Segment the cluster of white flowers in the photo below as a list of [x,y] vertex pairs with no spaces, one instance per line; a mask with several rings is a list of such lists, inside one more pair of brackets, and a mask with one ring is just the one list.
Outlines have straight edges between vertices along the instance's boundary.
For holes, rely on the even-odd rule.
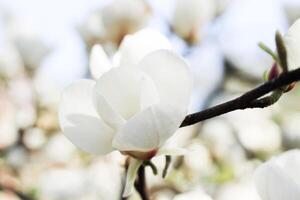
[[[267,81],[279,75],[282,61],[274,41],[276,30],[280,32],[287,54],[288,71],[300,68],[300,18],[300,3],[296,0],[225,0],[108,0],[90,1],[30,0],[23,2],[16,0],[3,0],[0,4],[0,188],[0,199],[19,199],[20,194],[34,199],[51,200],[93,200],[97,199],[118,200],[122,199],[135,200],[140,199],[141,173],[146,177],[146,188],[152,200],[182,200],[186,199],[221,200],[279,200],[283,199],[296,200],[300,198],[300,179],[298,171],[300,160],[299,97],[299,89],[291,83],[292,92],[286,94],[274,105],[264,109],[241,110],[205,121],[199,125],[179,128],[187,115],[229,100],[260,84],[263,80],[263,71]],[[257,47],[258,42],[265,43],[265,49],[273,58]]]

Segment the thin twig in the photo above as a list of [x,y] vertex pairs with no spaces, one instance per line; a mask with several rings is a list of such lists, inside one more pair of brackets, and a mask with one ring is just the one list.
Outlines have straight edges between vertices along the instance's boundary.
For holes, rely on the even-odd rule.
[[266,98],[258,99],[264,96],[271,92],[293,83],[300,80],[300,67],[298,69],[284,73],[276,78],[269,81],[249,91],[237,98],[227,102],[218,105],[190,115],[186,116],[180,127],[183,127],[195,124],[202,121],[221,115],[227,113],[237,110],[245,109],[250,108],[263,108],[272,105],[270,99],[264,99]]

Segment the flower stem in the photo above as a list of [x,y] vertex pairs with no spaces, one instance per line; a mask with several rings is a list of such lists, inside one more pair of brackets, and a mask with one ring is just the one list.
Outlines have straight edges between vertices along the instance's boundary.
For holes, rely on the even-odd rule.
[[135,182],[135,187],[137,191],[140,195],[142,200],[150,200],[149,195],[147,189],[146,179],[145,172],[145,166],[143,165],[139,168],[138,173],[138,178],[136,184]]

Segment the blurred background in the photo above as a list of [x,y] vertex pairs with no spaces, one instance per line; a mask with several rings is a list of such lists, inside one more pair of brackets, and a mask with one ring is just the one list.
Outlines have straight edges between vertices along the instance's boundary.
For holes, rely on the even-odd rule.
[[[113,57],[124,37],[147,27],[158,31],[169,39],[174,49],[186,59],[194,76],[194,89],[190,107],[192,113],[233,98],[263,82],[263,73],[272,66],[272,58],[257,47],[258,42],[262,41],[274,50],[275,45],[274,38],[276,29],[283,33],[300,15],[300,0],[95,0],[0,0],[0,200],[121,200],[121,193],[124,182],[124,157],[116,152],[104,157],[92,156],[77,149],[63,136],[58,125],[57,111],[61,90],[67,85],[80,78],[92,78],[94,74],[89,61],[90,51],[93,45],[101,44],[108,56]],[[296,87],[293,91],[283,96],[278,103],[268,108],[233,112],[178,131],[172,139],[172,143],[190,149],[189,153],[183,157],[173,158],[171,168],[166,179],[152,175],[151,170],[147,171],[148,184],[153,200],[213,199],[218,200],[259,200],[252,181],[253,170],[263,161],[285,150],[300,147],[300,88]],[[161,170],[164,165],[164,158],[155,158],[154,162]],[[138,200],[139,196],[135,194],[127,199]]]

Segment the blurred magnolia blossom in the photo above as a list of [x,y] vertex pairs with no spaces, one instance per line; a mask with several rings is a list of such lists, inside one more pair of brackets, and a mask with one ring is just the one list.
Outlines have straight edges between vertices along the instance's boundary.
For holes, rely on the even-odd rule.
[[124,170],[118,161],[114,156],[107,156],[100,159],[94,163],[90,166],[87,173],[89,190],[88,192],[93,199],[100,199],[113,200],[120,199],[122,192],[123,176]]
[[[274,37],[276,30],[283,31],[287,29],[288,23],[283,9],[278,1],[268,0],[260,1],[262,0],[232,0],[227,9],[220,17],[217,23],[217,32],[221,47],[226,59],[236,68],[247,75],[256,78],[261,78],[262,74],[272,65],[272,58],[260,49],[257,44],[262,41],[272,49],[275,47]],[[255,18],[253,16],[255,10]]]
[[189,151],[184,155],[184,159],[183,168],[189,179],[193,182],[197,183],[201,178],[205,178],[212,174],[216,169],[213,165],[213,159],[208,148],[201,142],[196,140],[187,147]]
[[295,149],[296,150],[291,150],[281,154],[281,155],[275,157],[263,164],[257,168],[254,175],[256,187],[259,194],[263,200],[280,200],[284,199],[295,200],[299,199],[300,193],[300,176],[299,172],[300,162],[300,151]]
[[64,90],[59,110],[59,117],[60,125],[64,133],[75,145],[84,150],[91,153],[101,155],[107,154],[115,150],[119,150],[122,153],[131,157],[126,178],[126,183],[123,196],[130,195],[137,171],[144,160],[148,160],[155,156],[162,155],[181,154],[183,150],[176,148],[164,148],[164,144],[174,133],[179,127],[186,115],[191,92],[192,82],[188,67],[185,61],[178,55],[172,51],[164,49],[151,52],[141,59],[139,64],[131,66],[125,65],[111,69],[100,77],[97,81],[89,80],[80,80],[72,84]]
[[173,31],[185,40],[190,44],[194,44],[198,42],[201,38],[203,34],[203,30],[204,26],[208,24],[214,17],[216,13],[216,2],[213,0],[177,0],[174,12],[174,15],[171,24]]
[[42,147],[46,141],[46,138],[44,130],[36,127],[37,128],[31,128],[26,130],[23,137],[24,143],[27,148],[34,150],[36,150]]
[[48,139],[48,143],[45,145],[44,149],[44,153],[50,162],[59,163],[69,163],[71,160],[75,155],[75,146],[61,134],[59,132]]
[[18,138],[18,134],[16,124],[16,109],[14,105],[12,104],[11,100],[8,95],[3,88],[0,88],[0,114],[1,112],[0,119],[0,149],[4,149],[12,145],[16,142]]
[[148,4],[143,0],[112,0],[103,7],[93,13],[87,18],[87,22],[83,23],[79,30],[82,36],[86,42],[90,47],[97,43],[106,44],[112,45],[112,46],[117,48],[120,43],[125,35],[133,33],[143,27],[147,22],[150,15],[150,10]]
[[84,171],[76,169],[57,169],[53,168],[55,169],[50,169],[45,171],[40,177],[39,184],[38,186],[40,190],[42,199],[49,200],[68,200],[79,199],[85,195],[86,189],[86,179]]
[[227,162],[234,166],[235,163],[239,164],[245,160],[245,153],[242,148],[240,148],[238,143],[233,133],[232,128],[229,123],[228,124],[225,120],[219,119],[215,119],[205,122],[202,129],[203,130],[199,133],[201,134],[201,138],[204,140],[211,151],[214,158],[223,162]]
[[17,109],[16,118],[16,126],[19,128],[25,128],[30,126],[33,125],[37,117],[37,111],[35,107],[35,102],[36,100],[34,96],[34,91],[32,86],[31,79],[30,79],[23,74],[18,75],[16,78],[9,82],[9,92],[13,102],[18,110]]
[[255,189],[255,187],[254,183],[252,179],[247,178],[245,179],[239,180],[234,182],[222,185],[220,189],[217,192],[214,199],[217,200],[261,200]]
[[270,109],[260,110],[255,110],[237,111],[226,116],[226,119],[229,121],[237,135],[238,139],[245,148],[253,153],[256,153],[265,155],[269,155],[280,150],[281,144],[281,134],[280,127],[276,123],[271,120],[272,116],[272,113]]
[[23,64],[23,60],[22,60],[20,55],[15,46],[9,42],[6,42],[2,45],[0,45],[0,77],[3,78],[12,78],[17,75],[20,70],[22,70],[24,66]]
[[90,69],[92,77],[95,79],[99,78],[102,74],[108,71],[111,67],[111,66],[115,67],[125,65],[130,66],[137,65],[141,60],[144,56],[156,50],[163,49],[167,49],[171,50],[172,46],[166,37],[159,32],[153,29],[145,28],[131,35],[127,35],[123,40],[117,52],[113,56],[111,60],[105,52],[101,45],[95,45],[91,51],[90,60]]
[[15,147],[17,148],[13,148],[8,152],[7,157],[7,163],[14,168],[19,169],[23,167],[29,159],[29,155],[27,151],[22,147]]
[[41,63],[46,56],[50,51],[50,47],[45,43],[41,37],[34,28],[27,23],[18,19],[17,19],[12,18],[7,20],[6,25],[7,26],[5,30],[7,31],[7,35],[9,39],[15,46],[19,54],[20,55],[25,67],[29,70],[33,70],[40,66]]

